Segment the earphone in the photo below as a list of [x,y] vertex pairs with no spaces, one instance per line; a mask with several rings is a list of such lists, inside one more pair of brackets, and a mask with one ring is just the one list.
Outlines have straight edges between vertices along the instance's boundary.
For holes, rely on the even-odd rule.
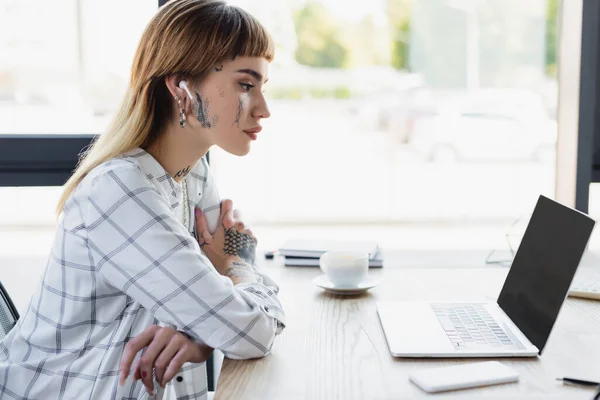
[[181,80],[183,81],[180,81],[179,86],[181,89],[185,90],[189,97],[191,101],[193,101],[193,97],[189,89],[186,81],[185,80]]

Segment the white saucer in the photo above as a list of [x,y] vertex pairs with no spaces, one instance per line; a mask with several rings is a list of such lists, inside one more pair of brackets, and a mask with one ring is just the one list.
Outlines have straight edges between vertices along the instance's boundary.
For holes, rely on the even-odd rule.
[[380,279],[373,276],[367,276],[365,280],[358,285],[354,287],[336,287],[328,278],[325,274],[323,274],[313,279],[313,282],[318,286],[322,288],[331,293],[341,295],[353,295],[363,293],[372,288],[376,286],[380,283]]

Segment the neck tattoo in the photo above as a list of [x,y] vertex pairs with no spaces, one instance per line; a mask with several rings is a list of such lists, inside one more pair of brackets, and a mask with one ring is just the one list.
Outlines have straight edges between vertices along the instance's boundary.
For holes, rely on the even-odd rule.
[[188,202],[187,185],[185,179],[184,179],[182,183],[182,211],[183,215],[182,217],[183,223],[187,231],[188,230],[189,232],[188,221]]
[[190,167],[189,165],[183,169],[176,172],[174,176],[174,178],[185,177],[190,171]]

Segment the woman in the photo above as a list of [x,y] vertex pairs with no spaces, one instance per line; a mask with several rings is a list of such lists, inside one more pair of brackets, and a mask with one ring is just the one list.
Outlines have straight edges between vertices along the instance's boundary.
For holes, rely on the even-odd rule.
[[[60,219],[52,252],[40,287],[34,295],[27,312],[0,345],[0,397],[20,399],[89,399],[142,398],[172,379],[179,396],[197,400],[206,397],[205,361],[213,347],[221,350],[229,358],[245,359],[266,356],[283,325],[284,314],[276,294],[277,286],[254,269],[256,238],[235,215],[231,201],[220,201],[204,157],[213,144],[239,157],[248,153],[252,141],[257,139],[261,119],[270,117],[262,90],[274,49],[270,36],[251,15],[217,0],[174,0],[160,9],[143,34],[133,62],[129,87],[122,105],[109,129],[93,145],[67,184],[59,205]],[[178,373],[183,362],[194,362]],[[144,357],[135,356],[144,347]]]

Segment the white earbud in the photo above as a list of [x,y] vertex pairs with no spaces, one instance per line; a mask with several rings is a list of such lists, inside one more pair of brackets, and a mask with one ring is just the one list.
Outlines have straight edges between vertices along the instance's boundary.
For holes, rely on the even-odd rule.
[[181,80],[183,81],[180,81],[179,86],[181,89],[185,90],[189,97],[191,101],[193,101],[193,97],[189,89],[186,81],[185,80]]

